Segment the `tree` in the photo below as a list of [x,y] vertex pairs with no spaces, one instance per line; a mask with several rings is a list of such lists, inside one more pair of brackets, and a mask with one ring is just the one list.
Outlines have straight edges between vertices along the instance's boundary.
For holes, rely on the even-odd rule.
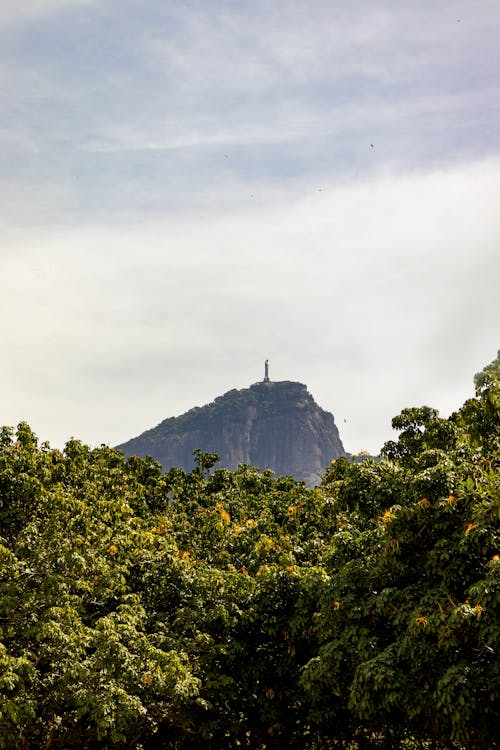
[[497,748],[500,695],[498,610],[500,566],[498,524],[500,513],[500,358],[476,377],[476,395],[447,420],[428,407],[406,409],[393,421],[400,438],[385,445],[380,461],[371,458],[355,463],[341,457],[326,469],[321,486],[310,490],[303,483],[243,464],[236,472],[216,468],[217,455],[198,452],[192,472],[174,468],[164,474],[157,461],[125,456],[105,446],[92,449],[72,439],[61,452],[39,442],[27,424],[0,430],[0,749],[102,747],[153,750],[322,748],[432,750]]
[[[495,368],[489,367],[485,376],[477,376],[478,395],[447,421],[429,408],[405,410],[392,424],[403,431],[398,442],[386,444],[380,464],[341,465],[340,476],[334,466],[326,476],[326,484],[341,507],[345,497],[370,498],[378,504],[379,515],[360,519],[348,514],[348,533],[343,522],[330,544],[329,578],[318,614],[321,648],[305,669],[302,682],[310,698],[314,717],[321,717],[324,732],[338,735],[338,722],[347,713],[356,720],[349,733],[363,746],[401,747],[406,738],[433,742],[442,747],[473,748],[498,747],[494,726],[499,717],[500,689],[498,654],[499,634],[497,619],[500,564],[498,529],[500,510],[498,467],[498,380]],[[347,551],[344,534],[350,534]]]

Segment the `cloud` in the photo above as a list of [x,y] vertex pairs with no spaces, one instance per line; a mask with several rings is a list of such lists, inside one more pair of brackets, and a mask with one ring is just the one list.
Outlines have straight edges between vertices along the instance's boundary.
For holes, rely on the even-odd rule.
[[0,7],[0,19],[1,31],[13,25],[19,24],[24,22],[67,10],[73,10],[85,7],[89,7],[96,4],[98,0],[27,0],[23,3],[19,3],[14,0],[2,0]]
[[45,436],[58,443],[73,433],[89,441],[116,443],[169,416],[207,401],[231,387],[242,387],[260,378],[261,360],[271,358],[273,378],[305,381],[321,405],[338,415],[347,448],[377,450],[389,435],[390,418],[404,406],[449,392],[458,399],[472,383],[472,373],[494,354],[499,305],[492,283],[499,270],[495,243],[500,229],[496,198],[500,191],[498,161],[484,161],[468,167],[353,184],[299,198],[282,195],[272,206],[233,210],[229,216],[161,218],[138,224],[80,226],[32,235],[26,230],[11,238],[12,254],[5,265],[1,292],[7,312],[0,330],[13,369],[4,371],[4,422],[24,417],[49,428]]
[[0,203],[3,229],[0,286],[5,311],[0,326],[4,350],[0,409],[4,423],[28,418],[41,435],[60,445],[72,433],[88,441],[117,443],[169,416],[261,378],[264,358],[271,360],[271,378],[305,381],[320,404],[337,415],[347,449],[377,451],[390,433],[390,418],[403,407],[423,401],[448,411],[472,391],[472,377],[498,350],[497,258],[500,128],[496,81],[500,66],[496,28],[499,18],[497,3],[373,3],[301,2],[279,5],[259,0],[249,6],[218,0],[182,4],[54,1],[1,5],[0,24],[3,35],[0,95],[2,105]]
[[[500,112],[495,89],[499,62],[493,30],[499,13],[487,2],[481,13],[469,11],[461,27],[454,17],[467,6],[419,4],[418,8],[381,2],[346,7],[339,3],[297,3],[276,8],[265,2],[244,6],[223,2],[179,4],[91,3],[83,6],[55,1],[22,5],[39,16],[36,24],[21,25],[5,39],[0,89],[3,123],[0,144],[7,155],[3,165],[0,194],[10,222],[67,222],[70,216],[99,221],[105,215],[176,213],[187,205],[208,210],[225,197],[224,208],[231,209],[234,197],[330,186],[348,180],[475,161],[500,150]],[[3,12],[14,12],[12,3]]]

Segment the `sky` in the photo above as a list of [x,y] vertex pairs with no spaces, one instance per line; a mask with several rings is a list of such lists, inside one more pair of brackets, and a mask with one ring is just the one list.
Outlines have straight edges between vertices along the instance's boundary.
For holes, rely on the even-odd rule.
[[170,417],[210,402],[232,388],[244,388],[264,378],[264,360],[269,359],[270,379],[304,382],[319,405],[334,414],[346,451],[378,453],[384,442],[395,437],[390,420],[405,407],[427,404],[446,416],[474,394],[473,375],[497,356],[500,318],[500,4],[493,0],[255,0],[1,0],[0,19],[0,425],[28,421],[40,439],[61,448],[71,436],[93,446],[119,444]]

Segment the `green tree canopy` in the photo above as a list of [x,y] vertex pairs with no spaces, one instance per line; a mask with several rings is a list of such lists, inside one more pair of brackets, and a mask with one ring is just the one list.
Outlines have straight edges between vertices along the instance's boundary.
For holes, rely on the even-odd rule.
[[236,472],[217,468],[217,454],[196,453],[192,472],[174,468],[165,473],[155,460],[125,456],[105,446],[93,449],[71,439],[62,452],[40,443],[27,424],[0,430],[0,749],[53,748],[150,748],[178,750],[238,748],[264,749],[379,748],[480,750],[496,747],[500,702],[499,656],[500,357],[476,377],[476,395],[447,420],[427,406],[406,409],[392,422],[400,437],[384,446],[381,458],[352,462],[342,457],[326,468],[321,486],[311,489],[303,483],[243,464]]

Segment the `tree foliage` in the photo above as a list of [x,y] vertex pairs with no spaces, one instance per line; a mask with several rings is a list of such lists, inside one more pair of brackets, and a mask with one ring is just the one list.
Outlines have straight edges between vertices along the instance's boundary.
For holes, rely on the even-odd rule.
[[236,471],[215,468],[218,456],[197,452],[192,472],[174,468],[165,473],[153,459],[128,458],[104,445],[94,450],[72,439],[62,452],[39,442],[27,424],[0,430],[0,748],[148,748],[187,750],[198,748],[343,748],[347,750],[383,748],[480,750],[499,747],[496,729],[500,713],[499,608],[500,551],[499,547],[500,357],[476,377],[476,395],[447,420],[428,407],[406,409],[392,421],[400,439],[385,444],[381,458],[352,462],[341,457],[326,469],[321,486],[311,489],[301,482],[244,465]]

